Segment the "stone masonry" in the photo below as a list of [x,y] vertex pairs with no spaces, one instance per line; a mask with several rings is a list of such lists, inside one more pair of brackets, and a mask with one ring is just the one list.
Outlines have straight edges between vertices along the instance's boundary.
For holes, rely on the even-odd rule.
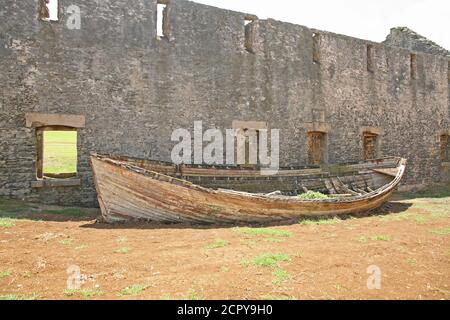
[[[59,0],[59,20],[50,22],[38,19],[41,0],[11,0],[2,3],[0,10],[0,196],[57,204],[91,206],[97,203],[88,159],[91,152],[116,154],[170,161],[172,131],[177,128],[192,129],[194,121],[202,120],[204,128],[231,129],[233,121],[267,122],[269,128],[280,129],[280,165],[304,165],[308,163],[308,131],[322,131],[326,140],[326,161],[330,163],[361,160],[363,153],[363,133],[367,131],[377,136],[377,156],[400,156],[408,158],[409,164],[404,187],[417,187],[432,183],[448,181],[448,163],[440,158],[440,136],[449,133],[449,58],[446,51],[425,45],[423,39],[403,35],[402,31],[396,30],[381,44],[274,20],[260,20],[253,16],[181,0],[168,0],[164,27],[167,37],[157,38],[157,0]],[[73,119],[68,115],[83,116],[83,124],[78,126],[78,182],[52,185],[41,184],[37,179],[36,164],[36,125],[27,125],[26,113],[63,115],[52,119]],[[80,8],[80,29],[70,28],[71,6]],[[246,32],[245,19],[252,21]]]

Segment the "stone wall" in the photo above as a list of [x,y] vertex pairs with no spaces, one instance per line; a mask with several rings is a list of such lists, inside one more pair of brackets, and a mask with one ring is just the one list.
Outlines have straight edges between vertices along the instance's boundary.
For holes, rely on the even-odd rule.
[[[96,203],[91,171],[88,162],[90,152],[119,154],[170,161],[172,129],[192,128],[194,121],[202,120],[205,128],[231,128],[233,120],[268,122],[270,128],[280,129],[280,165],[303,165],[307,163],[307,131],[318,127],[327,132],[328,159],[329,163],[360,160],[362,155],[362,128],[372,128],[379,133],[379,156],[394,155],[410,159],[405,184],[414,185],[443,181],[440,157],[439,133],[449,129],[449,113],[448,58],[422,53],[417,56],[417,79],[412,79],[410,69],[410,51],[269,19],[255,21],[253,53],[246,51],[244,21],[247,15],[181,0],[171,0],[168,9],[170,39],[156,39],[156,0],[106,0],[98,1],[76,0],[60,0],[60,19],[57,23],[37,20],[38,0],[22,0],[3,3],[0,15],[0,195],[50,203],[91,206]],[[36,144],[35,129],[26,126],[25,116],[27,112],[85,115],[86,125],[78,130],[78,174],[81,186],[32,188],[31,183],[36,180]],[[68,5],[77,5],[81,10],[81,30],[71,30],[66,26]],[[313,33],[321,34],[318,43],[319,63],[313,62]],[[367,44],[373,45],[372,73],[367,67]]]

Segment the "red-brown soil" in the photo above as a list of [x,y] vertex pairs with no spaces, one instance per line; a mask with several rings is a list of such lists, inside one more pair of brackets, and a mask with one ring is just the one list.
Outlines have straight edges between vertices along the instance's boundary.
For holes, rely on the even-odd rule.
[[[450,195],[432,198],[396,199],[374,215],[338,220],[323,220],[321,224],[307,223],[267,227],[266,231],[216,226],[202,227],[179,225],[129,224],[113,226],[95,223],[93,216],[77,218],[50,212],[44,207],[30,208],[19,203],[16,210],[11,202],[3,205],[3,216],[10,211],[21,214],[20,218],[0,224],[0,297],[14,299],[26,298],[49,299],[450,299]],[[83,282],[79,291],[67,290],[68,270],[69,266],[79,266]],[[372,290],[367,288],[368,268],[373,264],[381,270],[381,288]],[[273,266],[258,266],[269,254],[280,255],[284,258]],[[285,233],[264,234],[274,229]],[[123,289],[139,285],[127,291]]]

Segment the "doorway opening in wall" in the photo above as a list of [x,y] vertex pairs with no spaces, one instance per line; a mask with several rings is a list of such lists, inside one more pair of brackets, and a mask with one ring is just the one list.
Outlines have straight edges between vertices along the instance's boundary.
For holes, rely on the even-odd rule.
[[43,178],[63,179],[75,177],[77,174],[77,132],[74,128],[60,127],[45,127],[47,128],[42,128],[37,131],[38,148],[37,171],[38,178],[45,179]]
[[378,135],[370,132],[364,132],[363,135],[363,160],[367,160],[376,159],[377,157],[377,149]]
[[325,160],[326,154],[326,133],[322,132],[308,132],[308,160],[310,165],[320,165],[326,162]]
[[39,14],[39,18],[44,21],[58,21],[59,19],[59,1],[57,0],[40,0]]

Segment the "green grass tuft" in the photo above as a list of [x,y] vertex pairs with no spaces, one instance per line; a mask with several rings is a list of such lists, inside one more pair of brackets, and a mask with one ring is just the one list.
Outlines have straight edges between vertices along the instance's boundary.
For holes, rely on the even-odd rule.
[[371,237],[371,240],[376,241],[389,241],[391,240],[390,236],[384,235],[375,235]]
[[286,254],[276,254],[269,253],[258,256],[251,261],[244,261],[243,264],[247,266],[252,265],[262,267],[278,267],[280,262],[284,262],[289,261],[291,260],[290,256]]
[[436,235],[443,236],[445,236],[450,235],[450,227],[446,228],[444,228],[432,230],[431,232]]
[[246,227],[248,228],[237,228],[237,231],[248,235],[257,236],[265,236],[284,237],[292,237],[294,233],[287,231],[278,229],[264,228],[250,228]]
[[29,295],[20,295],[12,294],[8,294],[6,295],[0,295],[0,300],[35,300],[39,297],[35,294]]
[[126,254],[132,251],[131,250],[131,249],[126,247],[122,247],[117,249],[113,252],[115,253],[122,254]]
[[123,289],[118,295],[121,296],[135,296],[139,295],[149,287],[146,285],[133,285]]
[[0,279],[8,277],[12,275],[12,272],[10,271],[3,271],[1,272],[0,273]]
[[65,246],[69,246],[72,245],[73,241],[73,239],[62,239],[64,240],[60,240],[59,243],[60,244]]
[[0,218],[0,227],[6,228],[10,228],[14,226],[15,226],[16,219],[6,218]]
[[287,281],[291,279],[291,277],[290,273],[282,269],[275,269],[272,274],[274,277],[273,283],[276,285],[278,285]]
[[229,244],[228,243],[228,242],[224,240],[218,239],[215,240],[215,241],[211,243],[206,246],[206,249],[213,249],[222,248]]
[[190,300],[195,301],[204,300],[204,298],[199,295],[195,290],[191,289],[188,294],[186,298],[186,300]]

